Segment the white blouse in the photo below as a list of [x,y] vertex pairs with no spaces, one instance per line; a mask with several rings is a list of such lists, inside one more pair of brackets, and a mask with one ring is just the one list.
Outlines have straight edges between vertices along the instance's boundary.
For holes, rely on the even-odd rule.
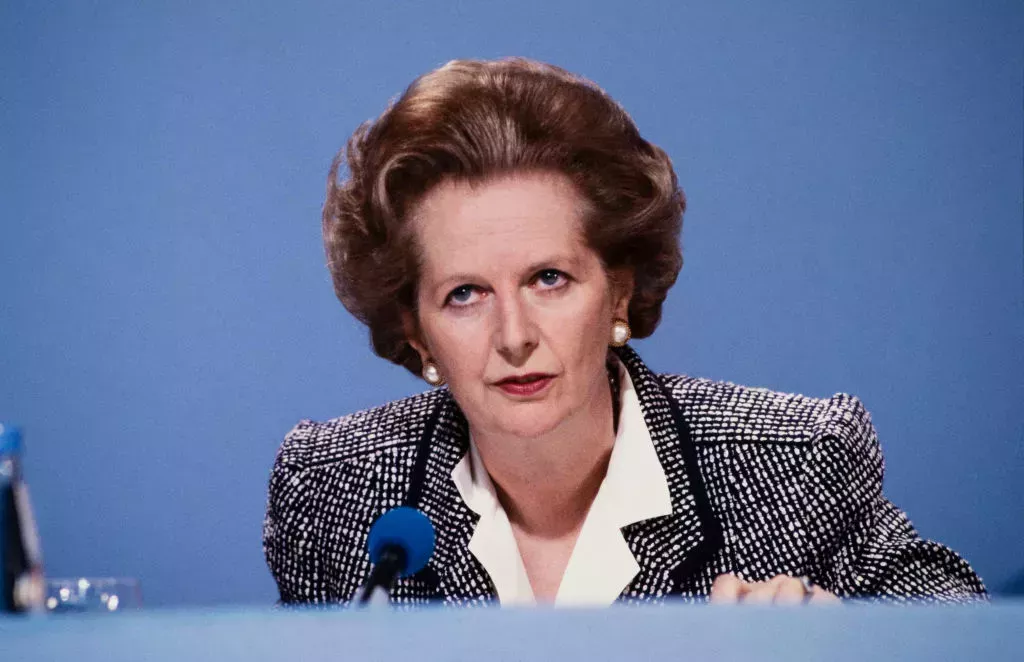
[[[554,606],[604,606],[612,604],[640,570],[620,530],[624,526],[648,519],[672,514],[672,505],[666,476],[658,458],[631,380],[623,365],[619,362],[620,390],[620,410],[618,430],[606,474],[585,519],[557,591]],[[499,501],[493,484],[483,465],[476,447],[471,438],[469,451],[453,470],[452,477],[464,501],[480,517],[468,547],[490,576],[503,606],[535,605],[536,601],[508,517]]]

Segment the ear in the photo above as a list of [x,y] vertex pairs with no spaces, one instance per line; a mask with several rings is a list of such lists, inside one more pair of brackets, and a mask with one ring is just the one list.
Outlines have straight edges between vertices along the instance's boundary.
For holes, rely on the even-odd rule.
[[402,319],[403,331],[407,340],[410,345],[420,356],[421,362],[425,362],[429,359],[430,355],[422,338],[418,321],[416,318],[415,313],[409,310],[402,310]]
[[635,286],[634,273],[632,267],[620,267],[610,271],[609,276],[613,316],[619,319],[628,320],[628,310]]

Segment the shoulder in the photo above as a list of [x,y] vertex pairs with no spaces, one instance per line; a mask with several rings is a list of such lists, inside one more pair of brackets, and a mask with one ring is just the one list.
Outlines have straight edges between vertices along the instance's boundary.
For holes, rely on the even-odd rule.
[[286,436],[277,453],[269,479],[267,507],[263,530],[264,548],[276,576],[279,572],[279,564],[297,554],[314,560],[331,557],[330,549],[363,549],[368,526],[386,506],[401,499],[406,490],[416,449],[427,419],[446,397],[442,390],[435,390],[395,401],[380,406],[322,422],[301,420]]
[[285,465],[297,470],[301,470],[355,461],[402,449],[415,447],[428,416],[441,403],[444,391],[432,390],[327,421],[301,420],[286,436],[278,451],[275,466]]
[[349,598],[368,569],[368,559],[363,552],[370,524],[387,507],[399,501],[406,491],[414,455],[426,421],[446,395],[441,391],[431,391],[323,422],[302,420],[287,434],[278,451],[270,475],[266,513],[263,524],[263,549],[284,602],[323,602]]
[[695,444],[724,443],[794,444],[816,446],[833,451],[843,450],[865,458],[878,454],[878,443],[870,414],[857,397],[841,392],[826,399],[682,375],[660,375],[670,397],[677,403],[688,425]]
[[838,534],[849,529],[851,518],[875,511],[880,501],[884,467],[880,445],[868,411],[859,399],[846,393],[820,398],[689,377],[667,375],[662,378],[670,397],[678,404],[697,453],[698,463],[713,499],[718,495],[729,495],[724,502],[716,501],[717,508],[729,512],[735,522],[753,517],[745,527],[767,527],[758,517],[767,502],[773,504],[776,535],[786,536],[789,524],[801,530],[810,526],[805,518],[813,517],[816,535],[825,536],[814,544],[833,544]]

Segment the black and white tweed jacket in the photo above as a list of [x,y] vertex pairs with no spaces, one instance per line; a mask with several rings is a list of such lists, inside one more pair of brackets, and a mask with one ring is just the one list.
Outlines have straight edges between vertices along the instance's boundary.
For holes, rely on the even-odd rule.
[[[869,415],[857,399],[845,394],[819,399],[682,376],[652,374],[631,348],[615,349],[630,373],[653,441],[669,482],[674,513],[623,527],[623,534],[642,569],[618,599],[627,603],[654,602],[673,596],[702,601],[719,573],[733,572],[752,582],[782,573],[804,577],[840,596],[909,600],[966,601],[984,598],[985,588],[967,562],[943,545],[920,538],[905,515],[881,495],[883,460]],[[436,549],[427,566],[417,574],[397,581],[391,599],[400,604],[439,602],[456,605],[488,604],[497,599],[491,579],[467,547],[478,517],[463,502],[450,475],[469,447],[466,421],[447,389],[439,389],[326,422],[301,421],[285,438],[272,469],[263,538],[265,556],[284,603],[328,603],[349,601],[371,571],[365,542],[372,522],[386,510],[406,503],[427,513],[436,528]]]

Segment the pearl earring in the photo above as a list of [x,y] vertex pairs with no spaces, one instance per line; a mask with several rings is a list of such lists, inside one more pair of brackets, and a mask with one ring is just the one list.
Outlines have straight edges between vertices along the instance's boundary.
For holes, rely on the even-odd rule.
[[631,329],[627,321],[622,319],[615,319],[612,325],[611,340],[610,345],[614,347],[622,347],[628,342],[631,337]]
[[423,362],[422,375],[423,379],[431,385],[435,387],[439,387],[445,383],[445,379],[441,375],[437,365],[432,360],[428,360]]

